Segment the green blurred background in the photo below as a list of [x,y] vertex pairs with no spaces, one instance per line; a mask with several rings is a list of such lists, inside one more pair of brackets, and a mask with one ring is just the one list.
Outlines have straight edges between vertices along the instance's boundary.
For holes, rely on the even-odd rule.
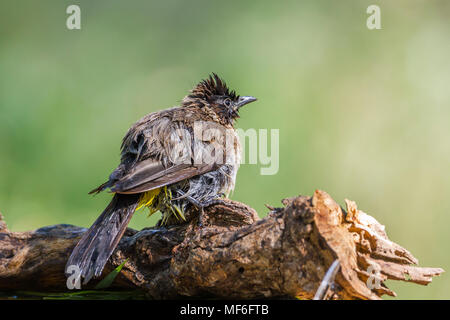
[[[192,86],[211,72],[218,72],[239,94],[256,96],[260,100],[242,110],[238,126],[242,128],[280,129],[280,167],[277,175],[261,176],[259,165],[241,165],[233,198],[253,206],[263,217],[266,213],[264,202],[278,207],[282,198],[300,194],[311,195],[315,189],[324,189],[343,206],[345,198],[355,200],[361,209],[385,224],[390,238],[410,250],[424,266],[450,268],[450,124],[450,1],[444,1],[217,1],[30,1],[2,0],[0,6],[0,207],[11,230],[24,231],[51,224],[66,223],[89,227],[107,203],[111,195],[88,196],[87,192],[104,181],[118,163],[121,139],[131,124],[145,114],[177,104]],[[427,287],[410,284],[388,282],[401,298],[450,298],[450,278],[445,273]],[[65,9],[72,3],[81,6],[81,30],[67,30]],[[368,30],[366,9],[371,3],[381,6],[382,30]],[[132,220],[131,227],[140,228],[154,224],[157,217],[149,219],[141,212]]]

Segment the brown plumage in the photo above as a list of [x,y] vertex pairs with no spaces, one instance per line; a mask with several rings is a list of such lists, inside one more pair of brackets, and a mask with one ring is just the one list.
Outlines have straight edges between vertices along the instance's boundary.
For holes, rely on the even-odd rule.
[[160,211],[163,215],[162,224],[171,223],[184,216],[184,212],[188,206],[193,205],[200,208],[216,203],[223,196],[227,196],[234,187],[236,176],[240,161],[240,150],[239,141],[233,126],[240,107],[257,99],[249,96],[241,97],[229,89],[223,80],[215,74],[200,82],[182,101],[181,106],[168,109],[146,115],[132,126],[125,135],[121,147],[121,163],[110,175],[109,180],[89,193],[98,193],[108,188],[115,194],[112,201],[81,239],[73,251],[65,269],[72,265],[78,266],[86,284],[93,276],[99,276],[126,228],[134,212],[138,207],[147,206],[151,212]]

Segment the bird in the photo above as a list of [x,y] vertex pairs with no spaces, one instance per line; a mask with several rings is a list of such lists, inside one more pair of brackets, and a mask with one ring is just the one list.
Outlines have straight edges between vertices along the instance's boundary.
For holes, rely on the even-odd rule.
[[65,271],[67,277],[75,265],[78,270],[78,276],[86,284],[93,278],[100,277],[108,260],[117,246],[136,210],[147,206],[151,214],[160,211],[162,215],[160,226],[167,226],[186,221],[185,212],[192,206],[202,212],[204,208],[221,202],[234,190],[237,172],[240,164],[240,155],[241,149],[237,132],[234,127],[241,107],[257,100],[254,96],[238,96],[215,72],[200,81],[181,101],[180,105],[148,114],[132,125],[123,138],[120,150],[120,163],[110,175],[108,180],[88,194],[96,194],[107,189],[113,194],[111,201],[89,229],[84,233],[73,250],[66,264]]

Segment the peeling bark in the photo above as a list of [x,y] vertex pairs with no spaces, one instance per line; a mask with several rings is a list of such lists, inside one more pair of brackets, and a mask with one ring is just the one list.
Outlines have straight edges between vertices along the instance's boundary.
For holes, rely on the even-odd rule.
[[[417,267],[418,261],[404,248],[389,240],[382,225],[372,217],[357,209],[355,202],[346,200],[347,210],[343,209],[324,191],[316,191],[312,197],[300,196],[283,200],[284,208],[272,209],[266,218],[260,220],[255,210],[239,202],[231,201],[204,209],[204,225],[199,226],[196,212],[191,213],[192,220],[187,223],[166,228],[154,227],[139,231],[128,229],[109,261],[104,271],[104,275],[129,258],[114,284],[116,288],[143,289],[151,299],[164,299],[185,297],[234,298],[238,299],[293,297],[312,299],[330,265],[336,260],[341,264],[334,283],[325,296],[331,299],[379,299],[383,294],[396,295],[383,284],[386,279],[402,280],[427,285],[436,276],[442,273],[444,269]],[[8,230],[0,214],[0,290],[67,290],[64,269],[66,261],[81,235],[86,229],[69,225],[58,225],[46,227],[30,232],[16,233]],[[93,281],[83,289],[91,288],[95,285]]]

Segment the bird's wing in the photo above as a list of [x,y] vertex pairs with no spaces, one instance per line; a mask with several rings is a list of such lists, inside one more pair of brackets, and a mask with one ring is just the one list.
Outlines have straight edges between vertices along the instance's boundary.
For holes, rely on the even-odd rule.
[[[109,181],[90,192],[96,193],[108,188],[113,192],[127,194],[143,192],[179,182],[183,180],[215,170],[225,163],[222,154],[218,153],[206,163],[195,164],[193,151],[194,143],[197,148],[206,148],[211,141],[194,141],[193,129],[186,126],[183,121],[173,121],[173,116],[167,116],[179,110],[174,108],[158,113],[150,114],[133,125],[127,133],[122,144],[122,160],[120,165],[111,175]],[[187,158],[180,163],[179,159],[173,159],[173,156],[180,147],[192,152],[186,152]],[[222,130],[225,128],[210,123],[208,128]],[[180,129],[189,134],[179,134]]]
[[147,159],[138,164],[132,171],[116,182],[114,184],[111,188],[112,192],[127,194],[139,193],[149,191],[157,188],[176,183],[189,178],[214,170],[217,166],[214,164],[202,164],[198,165],[186,164],[177,164],[164,169],[162,163],[153,159]]

